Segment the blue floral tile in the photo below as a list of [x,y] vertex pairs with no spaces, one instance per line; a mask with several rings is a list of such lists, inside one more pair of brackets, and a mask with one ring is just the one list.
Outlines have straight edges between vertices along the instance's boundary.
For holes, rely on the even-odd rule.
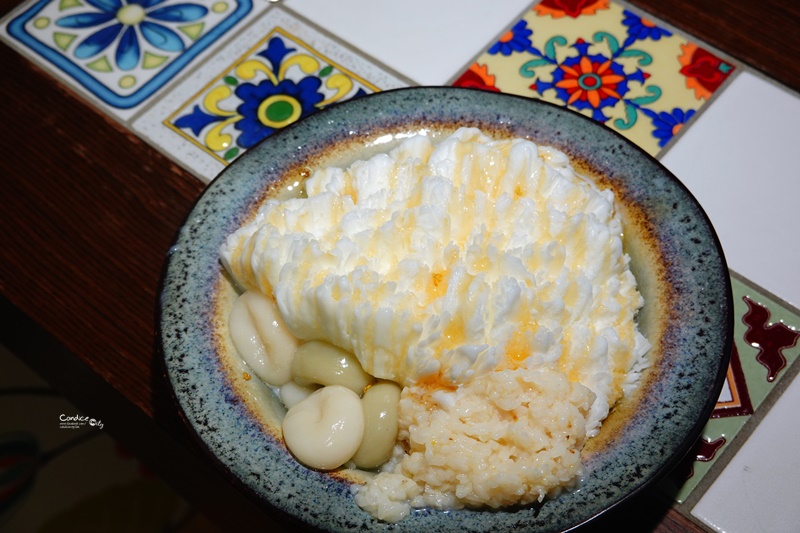
[[378,87],[329,60],[280,28],[275,28],[227,72],[222,73],[165,121],[167,125],[225,163],[230,161],[275,131],[327,105],[377,91]]
[[130,114],[124,112],[138,106],[150,98],[195,59],[238,25],[254,8],[252,0],[39,0],[24,7],[6,20],[4,37],[30,56],[73,85],[85,90],[123,118]]
[[276,6],[263,14],[233,42],[166,95],[133,125],[137,133],[148,139],[205,181],[210,180],[226,166],[271,133],[331,104],[379,91],[413,84],[316,27],[284,7]]

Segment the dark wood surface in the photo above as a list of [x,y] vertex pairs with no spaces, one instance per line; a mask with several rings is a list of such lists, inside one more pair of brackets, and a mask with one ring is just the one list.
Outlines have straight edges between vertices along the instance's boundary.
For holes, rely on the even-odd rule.
[[[141,455],[157,472],[226,529],[235,524],[268,523],[266,514],[235,489],[202,453],[178,418],[169,390],[161,374],[155,332],[158,283],[164,257],[180,225],[204,187],[202,183],[4,44],[0,44],[2,116],[0,169],[3,209],[0,219],[0,291],[0,305],[5,312],[1,340],[86,412],[103,419],[110,433]],[[631,2],[789,86],[800,91],[800,4],[792,1],[635,0]],[[642,531],[685,531],[699,528],[652,494],[645,494],[634,503],[612,513],[602,522],[640,523]],[[18,5],[16,0],[0,0],[0,15]]]
[[788,0],[627,0],[632,4],[646,10],[679,29],[704,41],[752,68],[779,81],[796,92],[800,92],[800,2]]

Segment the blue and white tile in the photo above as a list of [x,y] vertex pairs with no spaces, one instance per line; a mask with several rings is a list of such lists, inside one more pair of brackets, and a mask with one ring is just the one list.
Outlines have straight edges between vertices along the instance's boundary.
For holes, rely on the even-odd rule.
[[0,36],[18,51],[119,120],[126,121],[154,99],[175,77],[184,73],[207,57],[219,43],[234,36],[240,28],[270,5],[264,0],[33,0],[23,4],[4,19]]

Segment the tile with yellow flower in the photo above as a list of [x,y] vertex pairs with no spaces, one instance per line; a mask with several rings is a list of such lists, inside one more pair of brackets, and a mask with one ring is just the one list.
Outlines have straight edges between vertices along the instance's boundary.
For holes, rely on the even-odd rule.
[[571,108],[616,130],[653,155],[657,155],[696,114],[735,69],[733,63],[710,52],[701,45],[654,21],[639,11],[609,0],[542,0],[529,10],[467,68],[457,76],[452,85],[479,88],[538,98]]
[[132,127],[137,134],[203,181],[211,181],[232,162],[269,135],[316,111],[338,102],[375,92],[409,86],[414,83],[282,5],[277,3],[258,16],[206,61],[176,83],[133,122]]
[[377,87],[354,73],[332,62],[294,36],[277,26],[227,71],[221,74],[166,119],[165,124],[225,164],[229,162],[274,132],[315,111],[331,104],[377,91]]

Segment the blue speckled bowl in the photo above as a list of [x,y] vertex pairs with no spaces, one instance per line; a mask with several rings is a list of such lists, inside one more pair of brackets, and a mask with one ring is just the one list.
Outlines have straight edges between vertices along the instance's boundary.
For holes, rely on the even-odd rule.
[[[655,160],[612,131],[576,113],[543,102],[501,94],[453,88],[414,88],[378,93],[326,109],[283,130],[247,152],[210,185],[188,217],[169,256],[161,296],[161,333],[166,369],[184,417],[219,463],[262,501],[296,526],[333,531],[412,531],[416,533],[452,531],[533,532],[563,531],[584,523],[646,487],[676,464],[698,437],[718,397],[730,354],[733,324],[730,282],[719,242],[704,212],[683,185]],[[640,315],[640,327],[651,340],[653,364],[639,390],[616,407],[595,439],[584,449],[585,479],[579,490],[561,496],[538,507],[495,511],[466,510],[447,512],[421,510],[393,527],[380,523],[354,505],[348,477],[314,472],[296,463],[280,441],[278,424],[283,412],[267,387],[243,377],[246,369],[231,353],[223,331],[225,306],[231,295],[216,255],[223,240],[251,214],[254,206],[278,179],[299,179],[317,164],[332,164],[369,144],[418,130],[447,133],[462,125],[476,126],[497,137],[527,137],[540,144],[554,146],[569,154],[578,168],[613,188],[622,201],[627,251],[646,303]]]

